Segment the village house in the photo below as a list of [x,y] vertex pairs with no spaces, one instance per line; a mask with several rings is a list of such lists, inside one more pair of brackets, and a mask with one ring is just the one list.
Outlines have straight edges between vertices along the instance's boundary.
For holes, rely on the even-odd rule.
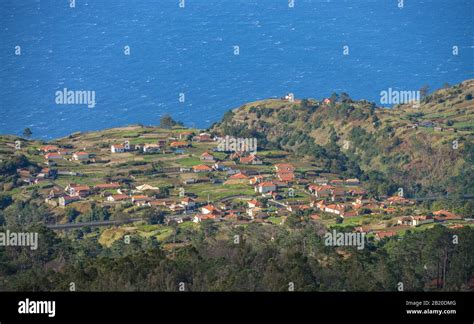
[[211,204],[209,204],[202,207],[201,208],[201,212],[203,215],[212,214],[220,214],[221,212],[220,210],[213,205]]
[[309,205],[293,204],[287,204],[286,209],[290,212],[304,211],[310,209],[310,207]]
[[294,166],[292,164],[286,163],[280,163],[282,164],[277,164],[274,166],[277,173],[293,173],[295,170]]
[[196,201],[189,197],[185,197],[181,199],[180,204],[183,206],[187,209],[193,209],[196,205]]
[[41,169],[37,176],[37,178],[39,178],[46,179],[56,177],[54,176],[58,173],[57,172],[56,170],[52,170],[48,168],[44,168],[42,169]]
[[144,195],[135,195],[137,196],[132,196],[132,203],[137,206],[143,206],[147,205],[148,201],[154,200],[153,199]]
[[213,169],[210,167],[206,165],[197,165],[192,167],[194,172],[198,173],[201,172],[211,172]]
[[48,198],[53,199],[53,198],[57,198],[61,196],[64,196],[64,192],[59,187],[55,186],[49,192]]
[[75,197],[85,197],[90,194],[90,188],[88,185],[70,184],[65,188],[65,190],[70,196]]
[[249,156],[241,157],[240,158],[239,162],[242,164],[261,165],[264,163],[254,154],[250,154]]
[[213,155],[207,152],[205,152],[201,154],[200,159],[201,161],[206,162],[215,162],[215,159]]
[[206,133],[202,133],[197,136],[194,137],[193,140],[199,142],[211,142],[213,141],[210,134]]
[[289,94],[285,95],[285,97],[281,98],[290,102],[294,102],[294,94],[292,93],[287,93]]
[[49,160],[52,159],[63,159],[63,156],[58,153],[48,153],[44,155],[45,159]]
[[325,206],[324,211],[330,213],[331,213],[342,216],[343,218],[346,208],[344,205],[340,204],[333,204]]
[[182,132],[178,134],[178,138],[181,140],[188,140],[194,133],[191,131],[184,131],[186,132]]
[[115,182],[111,183],[107,183],[95,185],[94,188],[98,190],[102,190],[119,189],[121,187],[119,183]]
[[65,206],[75,201],[81,200],[80,199],[80,197],[76,196],[70,196],[67,195],[59,197],[58,201],[59,205],[64,207]]
[[238,174],[231,175],[228,179],[224,184],[244,184],[248,182],[248,176],[242,173],[236,173]]
[[310,185],[308,188],[308,189],[315,197],[320,198],[326,198],[330,196],[331,192],[332,188],[333,189],[335,188],[333,186],[325,185],[318,186],[314,185]]
[[355,208],[359,208],[366,204],[371,203],[376,203],[375,199],[364,198],[363,196],[358,196],[352,203],[352,204],[354,207]]
[[375,239],[377,240],[381,240],[387,237],[397,236],[396,232],[392,231],[378,231],[376,232],[375,233]]
[[277,190],[277,188],[275,184],[271,182],[260,182],[262,183],[258,183],[255,187],[255,191],[259,193],[264,194]]
[[151,200],[147,202],[147,206],[151,207],[155,207],[166,206],[166,203],[161,200],[155,199],[157,200]]
[[410,200],[400,196],[397,195],[387,198],[385,201],[386,204],[390,206],[397,206],[412,205],[414,202]]
[[157,144],[145,144],[143,147],[143,152],[148,154],[159,153],[160,151],[160,146]]
[[184,141],[173,141],[175,142],[171,142],[170,145],[171,148],[184,148],[189,147],[189,143]]
[[193,219],[194,224],[195,223],[198,223],[207,220],[214,220],[216,219],[218,215],[214,214],[196,214]]
[[440,222],[448,220],[452,220],[461,219],[461,217],[451,212],[444,210],[439,210],[434,212],[433,211],[434,218],[435,220]]
[[228,168],[226,171],[226,173],[228,176],[242,172],[238,169]]
[[318,202],[314,201],[311,201],[310,206],[310,207],[314,208],[315,207],[323,211],[324,211],[324,210],[326,206],[325,202],[326,201],[322,200]]
[[129,200],[130,197],[128,195],[122,194],[115,194],[117,195],[112,195],[107,197],[107,201],[114,202],[125,201]]
[[281,181],[286,182],[290,182],[294,181],[295,177],[294,173],[292,172],[278,172],[277,174],[277,178]]
[[289,186],[288,183],[288,182],[276,180],[273,181],[273,182],[277,188],[287,188]]
[[216,171],[225,171],[229,169],[230,168],[221,163],[217,162],[213,165],[214,166],[212,168]]
[[255,199],[254,199],[247,201],[248,207],[248,208],[263,207],[263,204],[259,201]]
[[124,153],[126,150],[124,145],[122,144],[113,144],[115,145],[111,145],[111,153]]
[[56,152],[63,156],[67,156],[72,154],[72,151],[70,150],[64,149],[60,149]]
[[183,184],[192,184],[196,183],[198,179],[193,177],[188,177],[183,180]]
[[429,216],[405,216],[398,219],[397,224],[402,225],[406,225],[414,227],[417,226],[428,223],[432,223],[434,221],[433,217]]
[[144,184],[135,187],[136,191],[140,192],[149,191],[158,191],[159,189],[158,187],[152,186],[148,184]]
[[249,184],[254,185],[262,181],[263,181],[264,177],[260,175],[256,175],[258,176],[255,176],[251,178],[250,177]]
[[87,161],[89,158],[89,153],[85,152],[77,152],[73,154],[73,160],[80,161]]
[[361,188],[353,188],[355,189],[350,189],[346,192],[348,193],[352,196],[365,196],[367,195],[367,191],[365,189]]
[[49,153],[56,152],[59,150],[59,147],[55,145],[44,145],[46,146],[42,146],[39,150],[45,153]]
[[185,211],[185,207],[179,204],[174,204],[174,203],[170,205],[167,207],[171,210],[170,211],[177,213],[177,212],[181,212]]
[[259,207],[255,207],[253,208],[248,208],[246,211],[247,215],[250,216],[251,219],[255,219],[255,217],[263,212],[263,209]]

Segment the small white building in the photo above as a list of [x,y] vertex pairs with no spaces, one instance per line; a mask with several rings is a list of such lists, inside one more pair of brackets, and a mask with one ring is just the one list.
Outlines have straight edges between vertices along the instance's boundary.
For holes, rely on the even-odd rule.
[[145,144],[143,147],[143,152],[146,153],[159,153],[160,151],[160,146],[157,144]]
[[124,153],[125,151],[125,146],[122,144],[115,144],[111,146],[111,152],[114,153]]
[[73,154],[73,159],[77,161],[85,161],[89,159],[89,153],[83,152],[77,152]]
[[277,188],[275,184],[271,182],[261,182],[255,186],[255,191],[263,194],[268,193],[274,191],[276,191]]

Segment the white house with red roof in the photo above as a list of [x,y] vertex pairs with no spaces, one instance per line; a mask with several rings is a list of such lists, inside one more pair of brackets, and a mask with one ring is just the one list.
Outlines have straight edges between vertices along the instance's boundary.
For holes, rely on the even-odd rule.
[[258,183],[255,187],[255,191],[263,194],[267,193],[278,190],[277,189],[277,186],[272,182],[260,182],[262,183]]
[[211,172],[213,170],[210,166],[204,165],[197,165],[192,167],[194,172],[198,173],[201,172]]
[[212,204],[208,204],[208,205],[201,207],[201,213],[205,215],[213,213],[217,213],[218,214],[222,212]]
[[252,199],[247,202],[249,208],[262,207],[263,207],[263,204],[259,201],[255,199]]
[[259,165],[263,164],[262,160],[254,154],[250,154],[249,156],[242,157],[241,156],[239,161],[242,165],[243,164]]
[[126,151],[125,146],[126,145],[120,144],[115,144],[111,145],[111,153],[124,153]]
[[215,159],[213,155],[207,152],[205,152],[201,154],[200,160],[204,162],[215,162]]
[[80,197],[84,197],[88,195],[90,192],[90,188],[88,185],[70,184],[65,188],[65,190],[69,195],[74,197],[76,196]]
[[50,159],[63,159],[63,156],[58,153],[48,153],[44,155],[45,159],[49,160]]
[[196,201],[189,197],[185,197],[181,199],[180,204],[185,207],[188,208],[194,208],[196,205]]
[[131,198],[127,195],[123,194],[115,194],[117,195],[112,195],[107,197],[107,200],[111,202],[125,201]]

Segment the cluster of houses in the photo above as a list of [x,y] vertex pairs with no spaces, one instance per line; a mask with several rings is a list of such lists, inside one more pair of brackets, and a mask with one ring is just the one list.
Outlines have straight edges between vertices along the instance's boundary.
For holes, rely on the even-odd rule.
[[[442,223],[448,221],[456,220],[460,220],[462,218],[460,216],[448,211],[444,210],[439,210],[432,213],[432,215],[420,215],[402,216],[397,218],[397,222],[395,226],[389,229],[381,230],[375,230],[369,225],[364,225],[355,227],[355,232],[373,233],[376,240],[381,240],[387,237],[390,237],[398,235],[398,232],[405,227],[416,227],[424,224],[435,223]],[[455,223],[448,226],[451,228],[459,228],[465,225]]]
[[62,159],[66,159],[78,161],[87,161],[90,159],[91,155],[85,151],[81,151],[73,152],[69,150],[59,147],[55,145],[44,145],[39,150],[44,154],[44,158],[48,161]]
[[112,154],[123,153],[133,151],[138,151],[142,152],[146,154],[163,153],[184,153],[183,149],[191,147],[191,142],[190,144],[189,139],[196,142],[210,142],[214,141],[210,134],[206,133],[202,133],[193,137],[194,133],[188,131],[179,133],[176,137],[168,138],[158,139],[156,143],[136,144],[131,144],[127,141],[123,143],[118,143],[110,146],[110,150]]
[[31,185],[32,184],[38,184],[47,180],[56,178],[58,173],[57,170],[46,167],[42,168],[39,172],[35,172],[29,169],[25,168],[21,168],[16,170],[17,173],[20,178],[23,182]]
[[410,129],[416,129],[420,127],[429,128],[433,128],[434,131],[441,132],[445,132],[443,131],[450,132],[456,132],[456,129],[452,127],[444,127],[442,123],[446,121],[443,120],[429,121],[430,120],[426,121],[423,121],[419,123],[410,123],[405,126],[405,128]]
[[[71,203],[95,196],[95,201],[99,196],[104,204],[130,204],[135,206],[161,208],[169,210],[179,222],[186,220],[197,222],[212,220],[263,221],[271,215],[288,215],[296,211],[307,211],[311,218],[316,220],[322,218],[319,212],[331,214],[343,218],[366,214],[383,212],[388,213],[399,211],[401,207],[414,205],[414,201],[400,196],[389,197],[383,200],[369,198],[359,179],[354,178],[344,179],[328,179],[316,173],[301,175],[292,163],[279,163],[260,169],[252,167],[258,165],[263,165],[264,161],[254,152],[229,152],[223,160],[216,157],[215,150],[209,150],[202,153],[199,157],[201,164],[188,167],[180,167],[172,172],[181,174],[183,185],[193,185],[202,181],[210,181],[216,184],[250,186],[255,193],[254,198],[245,197],[245,208],[226,203],[198,203],[195,195],[183,195],[173,198],[163,196],[158,188],[147,184],[137,185],[133,189],[116,182],[98,184],[93,186],[71,183],[64,188],[54,185],[45,201],[56,206],[66,206]],[[176,152],[192,146],[191,142],[212,142],[217,140],[207,133],[196,135],[192,132],[183,132],[164,139],[158,139],[155,143],[130,145],[129,141],[110,145],[110,151],[113,155],[133,151],[139,151],[145,153],[159,153]],[[431,222],[456,219],[457,216],[445,211],[439,211],[439,215],[427,215],[405,216],[397,218],[397,226],[417,226]],[[64,158],[69,155],[72,160],[85,161],[90,159],[90,155],[84,151],[72,152],[53,145],[47,145],[40,148],[46,159]],[[59,172],[44,167],[38,174],[33,174],[27,169],[18,169],[18,173],[24,181],[37,182],[55,178]],[[302,201],[295,198],[295,187],[311,199]],[[394,235],[391,230],[376,232],[379,238]]]

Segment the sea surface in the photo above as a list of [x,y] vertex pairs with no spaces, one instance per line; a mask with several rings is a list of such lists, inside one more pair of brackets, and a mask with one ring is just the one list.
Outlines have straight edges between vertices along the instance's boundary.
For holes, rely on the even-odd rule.
[[[30,127],[35,138],[48,139],[64,136],[76,131],[87,131],[133,124],[157,125],[162,114],[168,113],[187,126],[205,128],[221,118],[226,111],[253,100],[280,97],[292,91],[296,98],[325,98],[336,92],[347,92],[354,98],[380,102],[380,92],[389,88],[401,90],[417,90],[427,84],[433,89],[474,77],[474,0],[404,0],[404,8],[398,8],[399,0],[295,0],[293,9],[288,6],[288,0],[185,0],[185,7],[180,9],[179,0],[76,0],[74,9],[67,0],[0,0],[0,134],[21,134],[25,127]],[[65,89],[95,91],[95,108],[75,104],[61,105],[56,103],[56,92]],[[348,46],[349,55],[343,55],[344,46]],[[453,46],[458,46],[458,55],[453,55]],[[129,46],[130,56],[124,53],[125,46]],[[184,94],[184,102],[180,102],[180,94]]]

